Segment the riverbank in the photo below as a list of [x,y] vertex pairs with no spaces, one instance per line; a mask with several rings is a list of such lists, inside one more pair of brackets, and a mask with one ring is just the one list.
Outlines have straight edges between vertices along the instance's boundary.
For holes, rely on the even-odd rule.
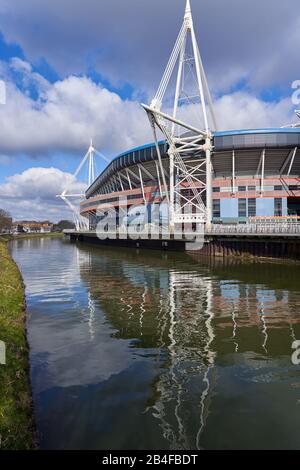
[[48,233],[23,233],[12,235],[0,235],[0,241],[7,241],[23,239],[42,238],[52,238],[63,237],[65,233],[57,232],[52,232]]
[[0,340],[6,344],[6,365],[0,365],[0,449],[36,449],[36,443],[29,375],[29,359],[26,335],[24,286],[20,272],[10,255],[7,242],[11,237],[0,237]]

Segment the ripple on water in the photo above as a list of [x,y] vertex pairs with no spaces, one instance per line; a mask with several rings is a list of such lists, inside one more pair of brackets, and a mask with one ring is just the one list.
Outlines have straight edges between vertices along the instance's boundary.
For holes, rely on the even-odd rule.
[[13,255],[22,271],[26,286],[32,382],[37,421],[43,448],[177,449],[222,448],[300,448],[298,435],[299,417],[299,368],[291,363],[291,343],[300,337],[300,294],[298,289],[299,267],[295,265],[275,265],[234,262],[223,260],[196,261],[185,254],[167,253],[79,246],[58,240],[19,241],[12,244]]

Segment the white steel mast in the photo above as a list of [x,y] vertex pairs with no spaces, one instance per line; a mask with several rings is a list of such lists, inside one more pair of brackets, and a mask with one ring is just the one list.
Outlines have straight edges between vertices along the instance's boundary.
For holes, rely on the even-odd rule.
[[[58,197],[62,199],[71,210],[73,214],[74,223],[77,231],[84,230],[88,230],[89,226],[89,220],[85,217],[81,216],[79,208],[72,203],[71,200],[76,200],[85,198],[85,193],[76,194],[68,193],[71,183],[70,183]],[[108,163],[111,161],[107,158],[100,152],[95,149],[93,145],[93,139],[90,140],[90,145],[87,152],[81,161],[74,174],[74,181],[83,169],[86,164],[88,168],[87,188],[90,187],[95,180],[95,155],[97,155]]]
[[[174,232],[175,223],[205,223],[208,229],[212,223],[212,165],[211,161],[212,147],[212,131],[217,129],[216,119],[213,108],[213,104],[204,70],[194,29],[190,1],[187,0],[183,23],[156,95],[152,101],[150,106],[142,105],[147,112],[153,131],[158,155],[159,165],[166,192],[168,193],[158,144],[156,127],[163,133],[169,146],[169,215],[170,232]],[[187,42],[191,41],[197,88],[200,100],[201,118],[197,127],[178,119],[178,111],[180,107],[180,93],[184,86],[184,67],[191,58],[187,58]],[[178,64],[175,95],[172,112],[162,112],[163,99],[164,99],[177,62]],[[189,157],[193,157],[198,160],[195,168],[187,163]],[[184,191],[186,186],[190,191]],[[176,203],[179,199],[180,204]],[[206,194],[204,203],[204,194]]]

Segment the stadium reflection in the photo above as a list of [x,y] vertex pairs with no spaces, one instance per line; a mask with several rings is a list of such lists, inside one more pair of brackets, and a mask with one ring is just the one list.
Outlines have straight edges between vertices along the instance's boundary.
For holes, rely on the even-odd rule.
[[60,240],[19,240],[12,245],[13,255],[22,271],[26,287],[32,387],[41,447],[47,449],[182,449],[299,448],[299,388],[300,366],[292,363],[293,345],[300,338],[300,320],[299,264],[200,258],[194,254],[148,251],[71,244]]
[[295,280],[299,272],[299,265],[268,263],[251,262],[247,263],[234,260],[196,258],[196,255],[181,255],[126,251],[109,248],[92,251],[88,248],[80,247],[81,258],[80,271],[82,279],[89,289],[90,323],[92,336],[96,305],[101,307],[107,320],[115,328],[114,338],[130,340],[130,348],[141,351],[140,355],[150,355],[159,365],[159,371],[151,385],[152,393],[144,412],[153,416],[160,426],[164,440],[168,442],[170,449],[200,449],[204,446],[201,440],[209,416],[213,409],[213,399],[222,383],[219,376],[219,367],[240,364],[263,374],[259,380],[267,383],[269,371],[265,376],[264,362],[271,361],[272,367],[280,367],[279,358],[290,359],[292,341],[300,337],[299,312],[300,299]]

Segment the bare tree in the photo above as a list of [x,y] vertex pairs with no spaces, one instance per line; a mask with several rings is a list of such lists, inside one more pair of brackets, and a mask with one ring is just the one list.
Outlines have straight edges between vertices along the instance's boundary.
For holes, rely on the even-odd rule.
[[12,218],[9,212],[6,211],[2,209],[0,209],[0,232],[7,230],[9,230],[12,226]]

